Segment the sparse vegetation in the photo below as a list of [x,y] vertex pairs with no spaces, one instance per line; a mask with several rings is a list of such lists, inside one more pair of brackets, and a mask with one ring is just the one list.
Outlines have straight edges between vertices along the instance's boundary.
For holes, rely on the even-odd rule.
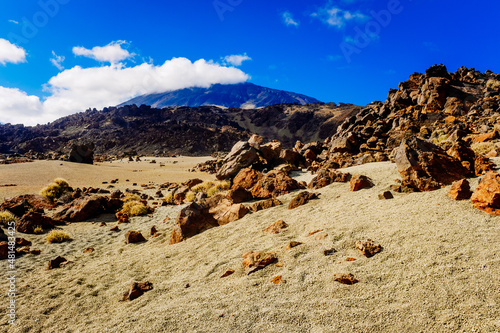
[[208,197],[210,197],[218,193],[225,191],[229,189],[231,184],[230,181],[220,181],[214,182],[210,181],[206,181],[202,183],[195,186],[191,188],[191,191],[196,192],[196,193],[201,192],[205,193]]
[[196,195],[197,194],[191,191],[190,191],[186,194],[185,199],[185,201],[188,202],[193,202],[195,199]]
[[492,79],[489,79],[486,84],[487,88],[494,89],[500,89],[500,81]]
[[16,219],[14,215],[8,211],[1,211],[0,214],[0,224],[5,225],[10,222],[15,221],[15,219]]
[[59,178],[56,178],[53,183],[48,185],[43,189],[42,190],[40,194],[45,197],[53,201],[55,201],[61,197],[64,194],[71,191],[71,189],[67,181],[63,179]]
[[121,211],[121,213],[130,217],[135,216],[139,216],[144,215],[148,213],[148,209],[146,205],[144,205],[141,201],[133,200],[131,201],[125,202]]
[[69,234],[61,230],[53,230],[47,235],[47,239],[46,237],[48,243],[60,243],[71,240],[71,238]]
[[499,150],[500,148],[500,142],[495,141],[487,141],[489,142],[484,142],[472,144],[471,148],[475,153],[479,155],[483,155],[487,154],[493,150],[495,149]]
[[132,201],[141,201],[141,198],[136,194],[131,193],[127,193],[123,201],[126,203]]
[[165,195],[164,200],[167,204],[172,204],[170,205],[174,204],[174,199],[173,192],[169,192]]
[[43,226],[35,226],[33,230],[34,234],[42,234],[44,231],[45,230],[41,227]]

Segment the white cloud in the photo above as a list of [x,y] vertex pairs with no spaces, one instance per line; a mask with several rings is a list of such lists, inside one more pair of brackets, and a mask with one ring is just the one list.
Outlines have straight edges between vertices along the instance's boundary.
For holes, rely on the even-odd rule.
[[18,21],[14,20],[8,20],[8,22],[18,25],[20,23]]
[[288,11],[282,13],[282,17],[285,24],[285,25],[289,26],[293,26],[298,27],[300,23],[294,19],[292,13]]
[[17,89],[0,87],[0,122],[17,124],[18,123],[27,123],[36,124],[40,117],[42,108],[42,104],[40,100],[37,96],[29,96],[24,92]]
[[223,63],[228,65],[237,66],[241,66],[244,60],[245,61],[252,60],[246,53],[243,55],[230,55],[223,58]]
[[53,50],[52,52],[53,58],[50,59],[50,62],[61,71],[64,70],[64,66],[62,66],[62,62],[66,61],[64,56],[58,56]]
[[340,8],[328,5],[329,6],[325,7],[314,13],[310,16],[317,18],[327,25],[332,26],[339,28],[343,28],[349,21],[365,21],[368,17],[358,11],[354,12],[349,11],[341,9]]
[[103,47],[97,46],[91,49],[87,49],[83,47],[73,47],[73,53],[77,56],[83,56],[102,62],[108,62],[114,64],[135,56],[135,54],[131,53],[127,50],[122,48],[122,44],[123,45],[128,43],[124,41],[115,41]]
[[247,81],[249,76],[237,68],[231,67],[225,67],[212,61],[200,60],[193,62],[185,58],[174,58],[159,66],[145,63],[132,67],[126,67],[122,64],[87,68],[77,66],[66,70],[51,78],[45,86],[45,90],[50,94],[42,103],[37,96],[29,96],[25,93],[16,89],[1,88],[0,97],[0,122],[22,123],[30,125],[52,121],[64,116],[83,111],[90,107],[100,109],[104,107],[116,105],[136,96],[144,94],[155,93],[191,87],[208,87],[214,83],[233,84]]
[[26,61],[26,51],[22,48],[10,43],[8,40],[0,38],[0,65],[4,65],[7,63],[12,63],[16,64]]

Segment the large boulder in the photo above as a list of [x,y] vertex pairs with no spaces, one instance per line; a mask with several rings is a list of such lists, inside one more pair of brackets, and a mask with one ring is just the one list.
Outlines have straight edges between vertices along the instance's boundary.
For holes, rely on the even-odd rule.
[[243,217],[249,211],[243,204],[233,204],[222,195],[215,195],[215,196],[192,203],[181,210],[178,217],[171,236],[170,244],[175,244],[194,236],[208,229],[229,223]]
[[272,170],[259,180],[253,188],[252,193],[253,197],[259,199],[267,199],[272,197],[276,197],[290,192],[297,189],[303,188],[298,182],[290,177],[285,173],[281,171],[276,170]]
[[308,200],[317,199],[319,195],[319,194],[306,191],[302,191],[304,192],[301,192],[295,197],[291,200],[289,204],[288,209],[293,209],[298,207],[304,205],[310,201]]
[[56,207],[56,204],[49,199],[40,195],[32,194],[27,195],[23,195],[8,199],[0,206],[0,211],[7,210],[19,217],[23,216],[25,214],[30,211],[35,211],[43,213],[44,209],[51,209]]
[[72,147],[69,157],[69,161],[72,162],[89,164],[93,164],[94,146],[94,144],[87,145],[83,144],[79,145],[75,143]]
[[66,224],[62,221],[56,220],[37,212],[28,212],[16,221],[16,230],[23,233],[34,234],[34,230],[36,227],[40,227],[45,230],[49,230],[53,228],[57,225],[61,225]]
[[258,155],[257,150],[253,147],[246,141],[241,141],[234,145],[230,153],[226,157],[223,162],[222,166],[219,170],[216,175],[217,179],[222,180],[228,179],[232,178],[237,175],[240,170],[249,166],[255,162],[259,159]]
[[258,182],[263,176],[263,174],[253,169],[247,168],[245,168],[240,171],[239,172],[233,180],[233,184],[232,189],[241,188],[248,190],[251,190]]
[[500,175],[495,172],[488,172],[481,180],[475,191],[472,195],[471,199],[472,203],[475,207],[488,213],[492,215],[500,215]]
[[68,204],[65,208],[55,215],[55,218],[70,222],[81,222],[100,215],[107,212],[113,213],[120,208],[123,203],[121,199],[103,197],[103,196],[94,195],[92,196],[87,196],[79,198]]
[[269,198],[271,199],[262,200],[254,203],[250,206],[250,210],[254,212],[267,209],[281,205],[283,205],[281,201],[275,198]]
[[464,178],[470,171],[462,165],[460,161],[448,155],[445,151],[431,143],[414,136],[403,140],[401,144],[396,150],[395,160],[398,170],[402,177],[402,184],[420,191],[430,191],[438,189],[453,182]]

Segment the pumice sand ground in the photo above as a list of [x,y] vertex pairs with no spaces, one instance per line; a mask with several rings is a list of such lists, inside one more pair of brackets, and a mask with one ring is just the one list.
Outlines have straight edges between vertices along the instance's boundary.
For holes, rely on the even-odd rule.
[[[109,231],[116,223],[112,216],[103,216],[88,222],[74,223],[62,228],[74,238],[70,243],[46,244],[45,235],[19,235],[33,242],[32,248],[42,250],[39,256],[27,255],[17,259],[17,318],[15,326],[8,325],[6,316],[1,317],[0,330],[10,332],[500,332],[500,217],[491,216],[474,208],[469,201],[454,201],[447,196],[449,187],[428,193],[395,194],[392,200],[379,200],[378,195],[400,178],[394,163],[382,162],[353,167],[344,170],[372,177],[376,187],[351,193],[348,184],[336,183],[319,190],[320,198],[293,210],[286,209],[295,192],[279,198],[284,205],[247,215],[243,219],[207,231],[176,245],[168,245],[179,207],[160,207],[152,217],[135,217],[127,224],[119,224],[120,232]],[[45,161],[0,168],[0,183],[18,183],[18,188],[0,190],[2,196],[36,191],[56,177],[66,178],[72,186],[100,186],[101,182],[118,178],[122,181],[159,183],[197,177],[210,179],[214,176],[185,172],[192,160],[185,159],[186,166],[179,162],[176,176],[161,175],[159,164],[127,164],[118,167],[118,162],[97,166],[71,165]],[[246,276],[242,266],[242,253],[256,251],[276,252],[282,267],[272,265]],[[152,281],[153,289],[130,303],[121,301],[131,282]],[[370,258],[363,257],[354,246],[355,241],[370,238],[383,246],[383,251]],[[141,231],[148,241],[140,244],[125,244],[124,235],[128,229]],[[278,235],[265,234],[262,229],[279,219],[285,220],[289,227]],[[352,273],[360,281],[353,285],[343,285],[333,280],[334,273]],[[48,261],[60,255],[72,262],[61,269],[45,270]],[[6,304],[8,284],[3,277],[0,286],[0,304]],[[283,247],[292,240],[304,243],[286,252]],[[148,232],[154,224],[161,236],[152,239]],[[279,274],[286,283],[275,284],[270,281]],[[235,274],[224,278],[219,277],[230,267]],[[88,246],[96,249],[91,255],[82,253]],[[323,250],[332,248],[337,251],[326,257]],[[473,190],[479,182],[476,178],[470,181]],[[310,231],[324,230],[309,237]],[[105,228],[98,225],[101,221],[107,221]],[[357,260],[346,261],[349,256]]]

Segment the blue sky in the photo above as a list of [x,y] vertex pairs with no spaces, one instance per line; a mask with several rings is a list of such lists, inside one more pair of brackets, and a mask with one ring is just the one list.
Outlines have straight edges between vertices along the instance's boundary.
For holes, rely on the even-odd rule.
[[119,103],[140,93],[194,86],[206,86],[216,82],[233,83],[247,80],[259,85],[306,94],[326,102],[343,102],[364,105],[374,100],[385,100],[388,91],[414,72],[422,72],[434,63],[444,63],[451,72],[462,66],[500,73],[498,29],[496,23],[500,5],[497,1],[366,0],[310,1],[210,0],[161,1],[155,0],[132,1],[60,0],[23,1],[3,1],[0,8],[0,122],[33,124],[47,122],[67,114]]

